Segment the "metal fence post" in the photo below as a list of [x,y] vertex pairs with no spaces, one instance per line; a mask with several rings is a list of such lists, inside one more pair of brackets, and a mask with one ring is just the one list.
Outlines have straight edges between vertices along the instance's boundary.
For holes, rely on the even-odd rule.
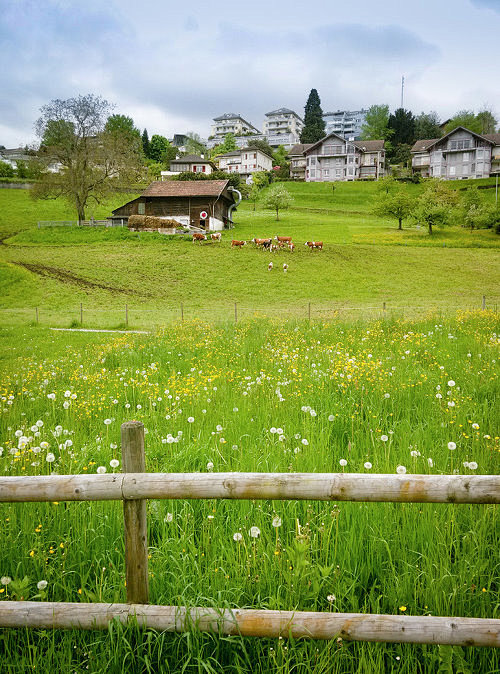
[[[127,602],[134,604],[147,604],[149,600],[148,573],[148,552],[147,535],[146,500],[141,498],[134,500],[124,500],[123,504],[124,514],[125,554]],[[145,473],[144,426],[139,420],[122,423],[121,429],[122,461],[123,473]]]

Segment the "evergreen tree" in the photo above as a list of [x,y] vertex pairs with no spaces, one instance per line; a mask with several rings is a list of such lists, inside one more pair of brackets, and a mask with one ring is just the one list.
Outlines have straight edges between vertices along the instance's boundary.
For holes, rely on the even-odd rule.
[[325,123],[322,111],[320,98],[316,89],[312,89],[310,93],[305,107],[304,126],[300,138],[301,143],[314,143],[316,142],[325,136]]
[[393,130],[393,134],[391,138],[391,142],[395,148],[401,144],[413,145],[415,138],[415,118],[412,112],[399,107],[394,113],[389,116],[388,124],[388,128]]
[[149,153],[150,145],[148,133],[146,128],[145,128],[142,134],[142,144],[144,155],[149,158]]

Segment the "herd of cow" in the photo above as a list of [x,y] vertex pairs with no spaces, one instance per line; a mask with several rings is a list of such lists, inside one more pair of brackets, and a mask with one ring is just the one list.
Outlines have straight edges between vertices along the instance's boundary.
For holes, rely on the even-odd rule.
[[[274,244],[272,238],[254,238],[250,241],[257,247],[272,252],[276,252],[281,249],[287,249],[293,253],[295,249],[295,245],[292,240],[292,237],[274,236]],[[303,244],[311,250],[315,249],[322,250],[323,246],[323,241],[308,241]],[[200,242],[207,239],[207,234],[194,232],[192,236],[193,243],[197,241]],[[242,247],[248,244],[246,240],[236,240],[232,239],[231,247]],[[213,241],[221,241],[221,232],[210,233],[210,239]]]

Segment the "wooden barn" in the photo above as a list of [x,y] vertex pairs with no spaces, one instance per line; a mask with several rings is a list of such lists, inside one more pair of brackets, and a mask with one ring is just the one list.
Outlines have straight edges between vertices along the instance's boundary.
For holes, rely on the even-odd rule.
[[233,192],[228,180],[200,180],[198,181],[174,181],[154,182],[137,198],[114,210],[110,219],[115,224],[128,224],[128,216],[137,215],[153,216],[177,221],[180,226],[200,228],[209,231],[219,231],[232,225],[231,213],[238,202],[232,194],[240,196],[238,191]]

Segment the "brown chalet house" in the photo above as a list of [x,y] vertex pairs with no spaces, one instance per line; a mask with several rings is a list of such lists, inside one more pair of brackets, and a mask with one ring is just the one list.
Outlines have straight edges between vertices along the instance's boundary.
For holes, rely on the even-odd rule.
[[173,181],[155,181],[137,198],[112,211],[111,221],[115,224],[127,225],[129,216],[134,215],[154,216],[177,221],[180,226],[201,228],[207,231],[219,231],[232,225],[232,212],[239,201],[232,195],[240,193],[231,187],[228,180]]

